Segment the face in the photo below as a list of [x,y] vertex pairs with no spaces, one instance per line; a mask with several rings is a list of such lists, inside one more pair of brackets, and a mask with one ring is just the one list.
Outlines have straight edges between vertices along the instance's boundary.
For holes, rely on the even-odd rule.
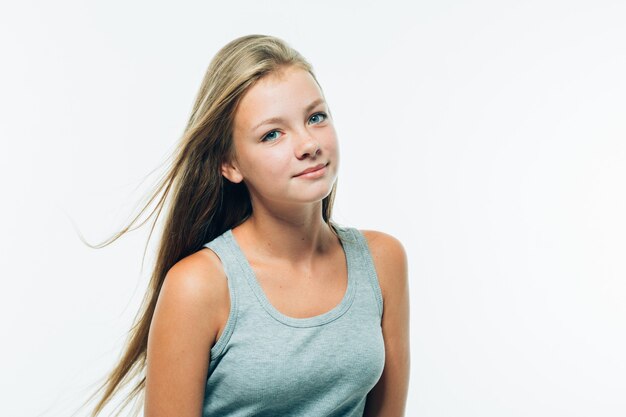
[[[222,174],[232,182],[244,181],[250,192],[254,205],[255,200],[295,203],[307,203],[319,201],[329,194],[338,174],[339,152],[335,129],[321,90],[308,71],[292,66],[277,73],[267,75],[255,83],[243,96],[234,115],[233,137],[236,159],[222,165]],[[303,171],[323,164],[324,168],[306,175],[297,175]]]

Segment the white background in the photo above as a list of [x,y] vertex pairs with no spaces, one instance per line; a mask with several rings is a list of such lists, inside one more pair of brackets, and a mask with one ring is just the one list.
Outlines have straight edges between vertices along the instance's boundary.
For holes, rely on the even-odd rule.
[[342,151],[335,219],[342,224],[387,232],[402,241],[409,256],[412,366],[407,416],[626,416],[626,117],[626,1],[484,1],[376,2],[362,1],[289,1],[205,2],[3,2],[0,8],[0,178],[3,197],[0,207],[0,324],[3,332],[0,348],[0,416],[69,416],[117,359],[146,286],[155,244],[152,236],[142,271],[141,262],[151,222],[102,250],[89,249],[78,239],[72,221],[91,244],[100,243],[126,224],[157,177],[158,169],[180,137],[206,67],[217,50],[236,37],[256,32],[282,37],[312,62],[333,112]]

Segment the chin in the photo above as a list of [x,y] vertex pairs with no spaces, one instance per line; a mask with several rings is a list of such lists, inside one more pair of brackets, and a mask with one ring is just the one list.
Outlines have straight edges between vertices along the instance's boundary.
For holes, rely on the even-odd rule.
[[323,192],[313,193],[309,194],[308,198],[303,196],[302,201],[303,202],[312,203],[320,201],[329,196],[332,190],[332,186]]

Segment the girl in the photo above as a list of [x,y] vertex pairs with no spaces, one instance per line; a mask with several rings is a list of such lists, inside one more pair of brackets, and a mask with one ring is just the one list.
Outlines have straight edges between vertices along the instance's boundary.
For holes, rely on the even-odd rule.
[[[216,54],[206,73],[173,164],[156,192],[166,189],[157,207],[172,193],[150,287],[120,362],[97,392],[105,390],[93,413],[95,417],[132,376],[141,376],[122,406],[141,393],[145,417],[272,416],[403,416],[409,381],[409,295],[406,253],[400,242],[388,234],[342,226],[331,220],[339,163],[339,148],[330,110],[310,64],[285,42],[273,36],[251,35],[232,40]],[[128,230],[130,225],[115,236],[113,241]]]

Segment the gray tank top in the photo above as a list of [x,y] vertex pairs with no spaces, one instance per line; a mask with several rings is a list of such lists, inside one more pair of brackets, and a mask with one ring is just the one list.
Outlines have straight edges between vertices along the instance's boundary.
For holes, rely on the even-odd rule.
[[278,416],[362,416],[368,392],[376,385],[384,369],[385,353],[381,324],[383,301],[378,279],[366,240],[357,228],[335,226],[347,261],[348,277],[347,289],[341,302],[327,313],[307,318],[293,318],[282,314],[270,303],[230,229],[203,246],[215,252],[220,258],[228,280],[231,308],[226,325],[218,340],[210,350],[210,360],[203,407],[203,417]]

